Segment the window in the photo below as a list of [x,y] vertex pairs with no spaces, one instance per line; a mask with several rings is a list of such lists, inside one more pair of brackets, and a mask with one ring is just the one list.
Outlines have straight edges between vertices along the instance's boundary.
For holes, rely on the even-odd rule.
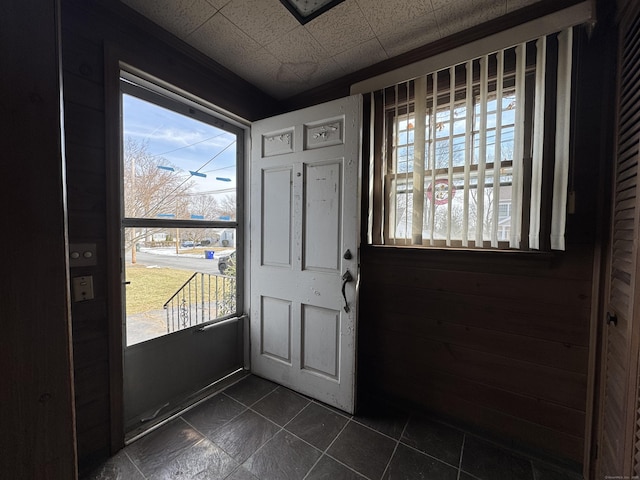
[[[568,165],[569,107],[572,37],[570,30],[505,49],[371,93],[374,144],[381,147],[373,149],[373,179],[379,210],[373,214],[383,218],[371,242],[392,245],[509,249],[564,248],[564,230]],[[540,241],[540,232],[548,222],[551,237]],[[548,115],[545,109],[553,111],[556,116],[554,125],[544,123]],[[557,103],[545,105],[546,94],[552,90]],[[553,188],[543,184],[543,169],[554,184]],[[565,127],[561,136],[552,129],[559,125]],[[551,198],[551,202],[543,201],[545,194]],[[548,147],[555,142],[555,150]]]

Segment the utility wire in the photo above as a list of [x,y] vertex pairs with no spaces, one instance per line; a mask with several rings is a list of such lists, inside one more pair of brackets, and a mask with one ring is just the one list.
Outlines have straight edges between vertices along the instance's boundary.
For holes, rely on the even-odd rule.
[[[156,205],[149,210],[148,214],[155,214],[162,205],[164,201],[172,195],[186,183],[190,179],[191,175],[187,177],[178,185],[171,191],[158,201]],[[223,148],[221,151],[217,153],[194,172],[198,172],[203,168],[210,163],[230,147],[236,143],[236,140],[233,140],[230,144]]]
[[228,132],[223,132],[219,134],[202,140],[197,142],[192,143],[178,148],[167,151],[161,153],[150,155],[150,157],[156,157],[168,154],[168,153],[172,153],[179,150],[191,147],[192,146],[197,145],[221,136],[226,134]]

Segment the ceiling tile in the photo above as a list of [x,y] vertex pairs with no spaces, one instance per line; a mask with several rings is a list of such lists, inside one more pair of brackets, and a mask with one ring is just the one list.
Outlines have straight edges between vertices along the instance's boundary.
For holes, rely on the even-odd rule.
[[449,4],[434,11],[441,37],[443,38],[468,28],[472,25],[472,18],[474,14],[473,4],[469,1],[461,2],[459,1],[456,3]]
[[506,0],[473,0],[473,6],[474,14],[471,23],[473,25],[477,25],[496,18],[505,14],[506,12]]
[[433,11],[430,0],[398,0],[391,2],[382,2],[378,0],[356,0],[365,17],[371,26],[377,36],[388,35],[399,29],[403,29],[406,22],[430,13]]
[[318,86],[330,81],[338,78],[344,75],[345,73],[344,69],[332,58],[325,58],[317,63],[316,67],[309,71],[306,77],[302,76],[305,72],[293,69],[302,79],[306,81],[306,87],[310,88]]
[[384,60],[388,57],[385,52],[381,47],[380,43],[376,37],[370,40],[345,51],[335,55],[333,58],[345,71],[345,73],[350,73]]
[[429,14],[407,21],[403,29],[398,29],[393,31],[389,34],[380,36],[379,39],[386,52],[389,57],[395,56],[439,39],[440,37],[440,31],[434,14]]
[[351,48],[369,40],[374,37],[374,33],[359,7],[355,1],[347,1],[336,6],[305,25],[305,27],[326,51],[331,56]]
[[463,2],[465,3],[471,0],[431,0],[432,6],[434,10],[436,10],[450,4],[455,3]]
[[203,25],[189,36],[186,40],[196,48],[228,68],[236,62],[236,57],[244,56],[261,49],[260,45],[239,29],[221,14],[216,14]]
[[230,61],[229,68],[242,77],[262,90],[266,93],[278,99],[284,98],[292,94],[306,89],[306,83],[285,65],[264,48],[257,51],[248,52],[244,55],[236,57]]
[[274,56],[284,63],[290,63],[294,64],[299,63],[304,64],[310,62],[316,62],[328,58],[329,55],[307,30],[302,25],[287,34],[265,46]]
[[166,30],[181,38],[183,38],[192,32],[214,15],[218,10],[205,0],[123,0],[122,2],[140,13]]
[[299,26],[298,22],[280,2],[279,0],[232,0],[220,11],[223,15],[243,31],[249,36],[262,45],[266,45]]

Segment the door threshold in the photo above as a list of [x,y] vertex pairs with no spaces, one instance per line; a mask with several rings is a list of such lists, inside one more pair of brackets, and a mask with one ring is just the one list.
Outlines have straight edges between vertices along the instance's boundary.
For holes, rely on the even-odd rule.
[[242,368],[231,373],[202,389],[195,393],[187,399],[183,401],[170,411],[160,415],[156,418],[125,434],[124,444],[128,445],[156,430],[188,411],[192,409],[231,386],[243,379],[250,374],[249,370]]

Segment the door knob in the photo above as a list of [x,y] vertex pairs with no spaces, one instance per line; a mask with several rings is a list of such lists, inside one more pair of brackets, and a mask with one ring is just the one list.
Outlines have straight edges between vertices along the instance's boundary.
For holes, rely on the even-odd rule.
[[606,321],[607,325],[611,325],[612,324],[615,326],[617,326],[618,320],[616,315],[609,312],[607,312],[606,317]]

